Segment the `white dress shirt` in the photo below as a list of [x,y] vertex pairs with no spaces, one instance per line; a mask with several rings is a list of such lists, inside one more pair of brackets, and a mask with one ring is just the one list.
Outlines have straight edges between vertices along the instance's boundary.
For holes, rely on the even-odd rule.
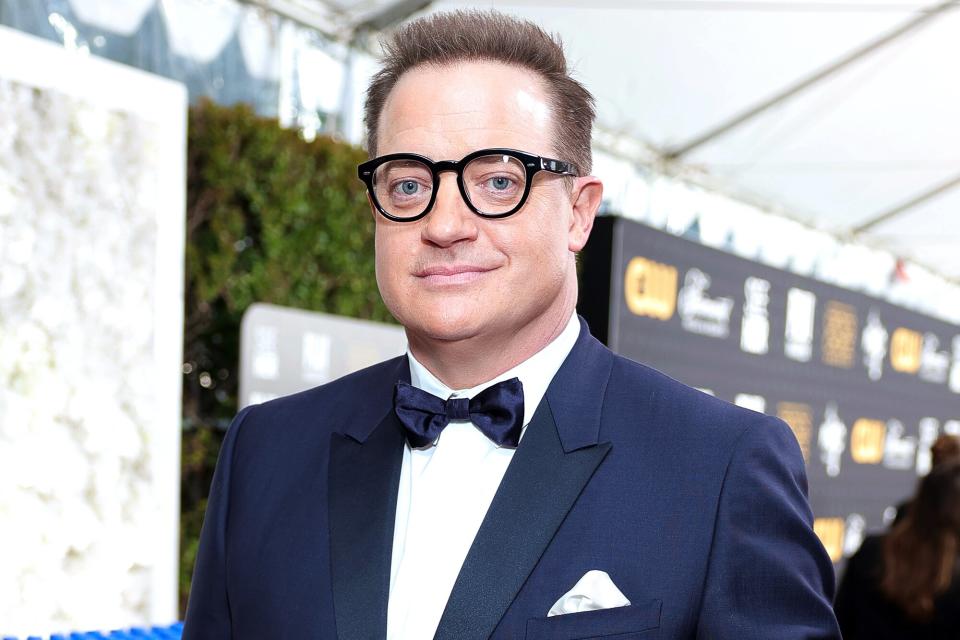
[[[387,640],[429,640],[433,637],[464,560],[514,453],[514,449],[499,447],[487,438],[469,420],[450,422],[433,445],[418,449],[405,445],[399,484],[392,557],[387,629]],[[574,313],[561,334],[540,351],[514,368],[487,382],[466,390],[452,390],[432,374],[408,352],[412,385],[443,399],[453,396],[470,398],[495,383],[516,377],[522,382],[524,395],[524,432],[555,374],[579,336],[579,323]]]

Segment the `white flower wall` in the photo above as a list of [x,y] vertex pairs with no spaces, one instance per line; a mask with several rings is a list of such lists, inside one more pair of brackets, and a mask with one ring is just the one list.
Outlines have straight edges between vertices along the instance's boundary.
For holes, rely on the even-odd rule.
[[0,90],[0,635],[114,628],[134,624],[171,622],[176,616],[177,507],[179,467],[179,364],[182,315],[184,138],[185,99],[182,87],[3,30],[0,38]]

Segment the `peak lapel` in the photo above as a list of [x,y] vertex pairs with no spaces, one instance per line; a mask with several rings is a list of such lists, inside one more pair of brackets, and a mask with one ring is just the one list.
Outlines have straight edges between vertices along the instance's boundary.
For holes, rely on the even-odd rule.
[[608,443],[595,444],[568,453],[564,451],[549,404],[545,401],[541,403],[519,446],[469,551],[453,589],[435,636],[435,640],[476,640],[488,638],[534,567],[584,487],[612,446]]
[[397,490],[402,462],[404,439],[402,428],[391,410],[362,442],[348,435],[334,434],[331,439],[329,470],[329,517],[332,588],[338,636],[340,640],[356,640],[385,637]]

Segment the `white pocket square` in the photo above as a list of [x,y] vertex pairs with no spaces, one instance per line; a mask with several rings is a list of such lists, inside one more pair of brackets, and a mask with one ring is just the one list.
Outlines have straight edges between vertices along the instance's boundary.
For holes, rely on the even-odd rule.
[[551,608],[548,613],[548,617],[579,612],[629,606],[630,602],[616,586],[606,572],[598,570],[590,570],[582,577],[571,590],[564,594]]

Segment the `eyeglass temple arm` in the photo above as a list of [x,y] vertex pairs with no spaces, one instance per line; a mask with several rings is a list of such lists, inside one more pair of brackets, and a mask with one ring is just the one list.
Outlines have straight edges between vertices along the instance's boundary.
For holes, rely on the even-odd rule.
[[548,158],[540,158],[540,168],[547,171],[558,174],[568,176],[578,176],[576,169],[571,163]]

